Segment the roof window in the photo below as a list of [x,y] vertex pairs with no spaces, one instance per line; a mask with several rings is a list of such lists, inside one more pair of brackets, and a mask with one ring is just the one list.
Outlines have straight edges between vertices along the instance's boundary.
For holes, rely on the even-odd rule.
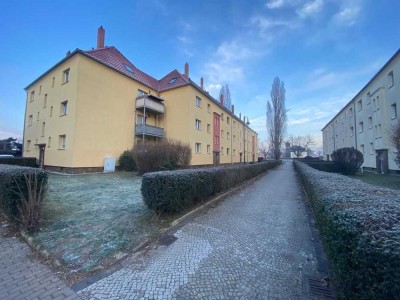
[[134,73],[134,72],[131,66],[130,66],[126,64],[125,63],[125,67],[130,73]]
[[170,80],[168,83],[168,84],[172,84],[176,82],[177,78],[178,77],[175,77],[171,79]]

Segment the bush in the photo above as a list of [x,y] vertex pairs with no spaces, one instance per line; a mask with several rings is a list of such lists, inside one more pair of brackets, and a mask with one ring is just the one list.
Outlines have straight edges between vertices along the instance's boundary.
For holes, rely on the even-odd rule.
[[139,173],[142,174],[149,172],[165,170],[173,170],[179,168],[184,168],[190,166],[191,156],[191,149],[189,145],[184,144],[179,141],[167,140],[157,143],[147,142],[143,144],[140,143],[135,146],[133,150],[133,157],[136,163]]
[[393,127],[390,133],[390,140],[395,149],[393,153],[396,164],[400,167],[400,119]]
[[136,164],[131,151],[125,150],[121,155],[119,159],[119,166],[121,170],[126,171],[132,171],[136,170]]
[[359,151],[353,148],[348,147],[344,147],[336,150],[332,153],[331,157],[334,162],[338,167],[342,173],[348,175],[352,175],[356,173],[360,168],[364,161],[363,154]]
[[6,165],[0,165],[0,204],[3,210],[9,217],[20,225],[26,230],[30,231],[34,231],[38,230],[41,219],[47,185],[47,173],[40,169],[36,169],[32,168]]
[[334,273],[339,285],[337,289],[339,298],[346,299],[397,299],[400,294],[400,251],[399,247],[400,239],[400,191],[376,187],[348,177],[337,174],[320,172],[311,168],[300,162],[296,161],[294,163],[309,197],[327,253],[331,260]]
[[225,191],[278,165],[282,161],[268,161],[262,163],[224,167],[215,167],[199,169],[182,170],[158,172],[148,173],[143,176],[141,189],[144,201],[149,208],[158,212],[173,213],[179,212],[207,198],[214,194]]
[[336,164],[332,161],[315,160],[305,160],[301,159],[300,161],[306,164],[311,167],[320,171],[335,173],[339,173],[341,172],[341,168]]
[[0,164],[14,165],[30,167],[37,167],[37,161],[35,157],[19,157],[1,158],[0,156]]

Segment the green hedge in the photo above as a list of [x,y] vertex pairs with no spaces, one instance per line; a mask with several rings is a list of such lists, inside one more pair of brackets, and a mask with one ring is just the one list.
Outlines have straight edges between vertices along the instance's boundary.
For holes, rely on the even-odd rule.
[[[33,177],[37,177],[39,185],[37,187],[38,190],[40,185],[47,186],[47,181],[48,177],[46,172],[40,169],[8,165],[0,165],[0,204],[4,213],[12,219],[19,222],[23,219],[17,206],[24,207],[22,204],[21,194],[26,199],[30,199],[28,183],[26,178],[29,178],[33,180]],[[36,209],[41,210],[41,207],[36,207]],[[32,187],[35,185],[31,182]],[[29,225],[27,229],[31,229]],[[42,203],[38,203],[40,206]]]
[[157,172],[143,174],[141,189],[144,201],[149,208],[159,212],[172,213],[179,212],[209,197],[214,194],[227,190],[278,165],[282,161],[268,161],[262,163],[224,167],[218,167]]
[[38,166],[36,160],[36,158],[32,157],[19,157],[1,158],[0,156],[0,164],[15,165],[29,167],[36,167]]
[[320,171],[335,173],[340,173],[341,171],[340,167],[332,161],[314,160],[305,160],[302,159],[298,160],[306,164],[311,167]]
[[309,197],[327,253],[331,260],[334,273],[339,285],[337,290],[339,299],[399,299],[400,291],[400,191],[377,187],[342,175],[318,171],[296,160],[294,163]]

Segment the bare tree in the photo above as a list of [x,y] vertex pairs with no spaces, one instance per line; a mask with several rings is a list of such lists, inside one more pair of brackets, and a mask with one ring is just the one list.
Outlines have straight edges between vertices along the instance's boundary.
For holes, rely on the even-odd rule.
[[395,149],[394,154],[395,161],[398,166],[400,167],[400,119],[394,126],[391,132],[390,137],[391,142]]
[[296,157],[297,158],[299,158],[306,151],[308,156],[309,155],[311,150],[311,146],[315,144],[314,140],[313,139],[310,135],[304,136],[296,136],[290,135],[288,141],[290,144],[291,153],[292,151]]
[[224,107],[225,107],[229,110],[231,110],[232,103],[231,96],[229,88],[230,87],[226,84],[222,86],[220,92],[219,97],[220,99],[222,95],[223,96],[224,102]]
[[258,149],[260,154],[263,155],[264,159],[268,158],[267,157],[270,153],[269,144],[268,146],[268,141],[266,140],[262,141],[263,142],[259,141],[258,144]]
[[271,101],[267,101],[267,110],[266,114],[267,124],[267,129],[269,137],[271,147],[272,155],[274,159],[280,159],[281,155],[281,147],[286,129],[287,117],[286,113],[285,100],[285,93],[284,82],[279,79],[279,77],[276,77],[273,82],[271,92]]

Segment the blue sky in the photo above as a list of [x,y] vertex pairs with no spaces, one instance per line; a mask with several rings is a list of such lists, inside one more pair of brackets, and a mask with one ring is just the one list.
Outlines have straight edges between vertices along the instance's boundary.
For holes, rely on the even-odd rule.
[[322,128],[367,82],[394,53],[399,48],[400,34],[400,24],[399,20],[400,0],[323,0],[199,1],[179,0],[171,1],[149,0],[125,1],[5,1],[0,12],[0,68],[2,72],[0,83],[0,138],[11,136],[22,136],[25,102],[24,87],[64,57],[66,52],[77,48],[87,50],[96,46],[97,29],[101,24],[106,30],[106,45],[115,46],[139,68],[158,79],[175,69],[183,72],[185,61],[190,64],[190,77],[198,83],[203,76],[206,88],[216,98],[222,84],[229,84],[236,113],[250,117],[251,127],[257,130],[262,140],[266,137],[265,120],[266,103],[270,98],[271,85],[274,77],[279,76],[285,83],[288,114],[288,134],[301,135],[312,134],[320,146]]

